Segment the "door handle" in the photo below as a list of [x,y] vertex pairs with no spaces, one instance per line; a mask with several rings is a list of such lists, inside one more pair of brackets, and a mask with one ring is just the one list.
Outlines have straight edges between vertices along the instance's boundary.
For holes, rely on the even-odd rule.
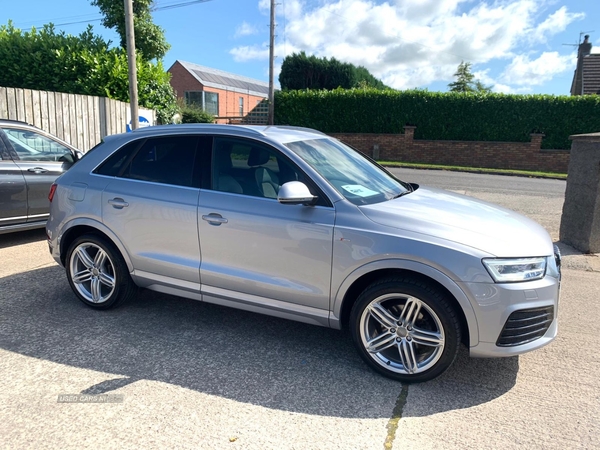
[[129,203],[125,201],[121,198],[114,198],[110,200],[108,200],[108,203],[112,205],[113,207],[117,209],[121,209],[129,206]]
[[208,222],[212,225],[219,225],[223,223],[228,223],[228,219],[224,218],[219,214],[211,213],[211,214],[202,216],[202,219]]
[[38,174],[42,174],[48,172],[48,170],[41,167],[34,167],[36,168],[32,168],[28,169],[28,172],[30,172]]

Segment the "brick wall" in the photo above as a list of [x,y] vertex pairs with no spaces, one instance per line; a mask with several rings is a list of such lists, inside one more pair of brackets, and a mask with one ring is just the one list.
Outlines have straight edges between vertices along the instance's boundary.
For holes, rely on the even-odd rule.
[[184,98],[186,91],[199,91],[203,90],[203,85],[192,75],[177,61],[176,61],[168,71],[171,75],[170,83],[176,94],[177,98],[181,99]]
[[[331,135],[370,156],[374,156],[380,160],[473,167],[522,170],[567,173],[570,152],[566,150],[541,150],[542,134],[532,134],[530,142],[457,141],[431,140],[414,140],[414,127],[405,126],[403,134],[360,134],[336,133]],[[379,157],[374,149],[375,144],[379,149]]]

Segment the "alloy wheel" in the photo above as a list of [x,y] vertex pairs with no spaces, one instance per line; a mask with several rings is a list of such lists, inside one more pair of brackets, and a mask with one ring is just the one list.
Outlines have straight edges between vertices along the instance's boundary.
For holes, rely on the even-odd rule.
[[77,246],[71,255],[69,268],[73,284],[78,293],[86,300],[92,303],[100,304],[106,302],[111,296],[115,290],[116,286],[116,281],[114,264],[106,251],[96,244],[86,242]]
[[364,347],[373,361],[387,370],[404,375],[412,375],[422,373],[433,367],[442,356],[445,346],[445,333],[441,320],[431,307],[417,297],[399,293],[392,293],[379,296],[370,302],[362,312],[360,319],[360,337]]

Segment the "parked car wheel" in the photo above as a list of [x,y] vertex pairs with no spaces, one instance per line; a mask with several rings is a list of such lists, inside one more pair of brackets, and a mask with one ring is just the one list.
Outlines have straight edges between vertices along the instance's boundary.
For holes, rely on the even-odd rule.
[[371,285],[360,295],[351,312],[350,322],[352,337],[361,357],[376,371],[390,378],[404,382],[423,382],[434,378],[446,370],[454,361],[458,352],[461,334],[460,325],[455,310],[443,294],[428,284],[409,278],[387,278]]
[[70,284],[79,299],[88,306],[97,309],[107,309],[115,306],[119,303],[132,297],[137,290],[128,272],[126,264],[121,255],[114,245],[105,239],[95,234],[86,234],[76,239],[69,248],[67,255],[66,273]]

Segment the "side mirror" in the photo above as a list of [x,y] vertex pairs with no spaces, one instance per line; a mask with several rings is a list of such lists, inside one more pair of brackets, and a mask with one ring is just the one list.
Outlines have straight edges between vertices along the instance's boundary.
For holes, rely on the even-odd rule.
[[74,163],[77,159],[76,155],[70,153],[66,153],[60,157],[59,160],[60,161],[71,164],[75,164]]
[[283,204],[300,204],[309,205],[314,204],[318,197],[312,194],[304,183],[297,181],[291,181],[282,185],[279,190],[277,200]]

